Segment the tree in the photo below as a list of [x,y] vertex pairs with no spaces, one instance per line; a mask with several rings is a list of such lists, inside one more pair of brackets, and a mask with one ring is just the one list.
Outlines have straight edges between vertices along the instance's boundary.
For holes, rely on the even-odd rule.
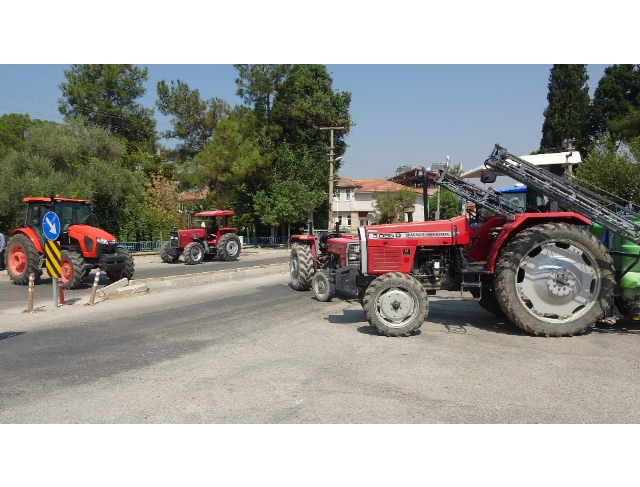
[[160,235],[160,241],[163,241],[163,228],[167,222],[173,220],[177,216],[178,196],[178,192],[175,183],[169,179],[163,176],[161,172],[152,175],[145,181],[147,205],[153,212],[156,216],[159,223]]
[[262,164],[263,159],[257,142],[255,128],[255,118],[252,112],[240,109],[222,118],[218,123],[215,131],[211,140],[199,154],[193,160],[186,164],[181,176],[203,190],[206,186],[215,192],[217,208],[223,207],[223,186],[229,187],[241,185],[257,171]]
[[[617,64],[606,67],[604,75],[599,81],[594,93],[594,97],[591,103],[590,112],[590,124],[591,134],[595,139],[604,132],[611,129],[610,123],[628,116],[633,106],[637,106],[637,98],[640,93],[640,66],[631,64]],[[615,133],[614,138],[620,139],[619,134]]]
[[93,189],[90,184],[81,178],[71,177],[60,171],[56,171],[51,162],[45,157],[35,154],[29,154],[24,152],[12,151],[4,159],[0,165],[0,232],[7,234],[13,229],[24,225],[26,209],[23,199],[28,196],[40,196],[47,197],[57,194],[66,197],[74,198],[91,199],[93,195]]
[[[461,206],[459,198],[453,193],[444,189],[440,189],[440,219],[450,219],[460,215],[461,211],[460,210]],[[434,220],[437,209],[437,201],[438,195],[436,194],[429,198],[429,220]]]
[[78,168],[85,166],[90,160],[95,159],[106,162],[115,160],[122,161],[127,153],[126,144],[124,140],[110,135],[102,128],[90,125],[84,117],[68,118],[66,123],[60,124],[53,122],[46,122],[28,129],[25,136],[24,150],[30,153],[37,154],[50,160],[55,170],[66,170],[73,167]]
[[588,124],[589,106],[588,77],[585,64],[554,64],[550,72],[547,97],[548,105],[544,112],[545,119],[542,128],[542,137],[540,145],[540,153],[558,152],[562,150],[562,144],[565,139],[575,139],[576,146],[583,154],[588,144]]
[[373,204],[374,212],[373,221],[378,224],[394,223],[403,222],[405,213],[404,208],[415,204],[416,198],[418,195],[414,192],[406,188],[403,188],[394,193],[387,191],[381,194],[377,191],[372,192],[372,196],[375,200]]
[[21,151],[24,146],[25,133],[29,127],[43,124],[42,120],[32,120],[28,114],[12,114],[0,115],[0,160],[12,150]]
[[164,132],[163,137],[180,139],[182,143],[177,146],[178,160],[182,161],[193,158],[206,144],[213,134],[216,126],[222,116],[229,113],[230,107],[228,103],[219,98],[205,100],[201,99],[198,89],[191,90],[187,84],[182,82],[178,79],[174,84],[173,80],[168,87],[163,79],[157,86],[158,99],[155,103],[161,114],[173,117],[170,123],[174,129]]
[[281,181],[276,183],[271,187],[269,192],[262,190],[258,191],[254,198],[255,210],[264,224],[272,226],[278,226],[285,223],[288,224],[288,235],[290,238],[291,230],[291,224],[307,220],[307,212],[314,210],[325,197],[321,191],[312,191],[306,188],[305,185],[297,181]]
[[110,134],[122,137],[133,143],[149,140],[156,142],[155,127],[156,123],[153,117],[153,109],[144,108],[137,100],[145,94],[143,83],[148,79],[148,71],[146,67],[142,69],[129,64],[76,64],[64,72],[67,82],[61,83],[62,97],[59,101],[59,110],[61,114],[69,116],[83,116],[92,124],[102,127]]
[[287,73],[290,68],[289,64],[233,64],[238,72],[238,78],[234,81],[238,87],[236,94],[243,99],[246,104],[252,105],[257,117],[260,122],[268,122],[273,97],[278,90]]
[[634,204],[640,205],[640,191],[635,189],[640,183],[640,136],[630,140],[624,147],[619,147],[609,133],[605,132],[595,141],[590,145],[588,153],[583,162],[576,167],[576,174],[579,184],[589,183],[595,187],[585,186],[609,199],[614,195],[625,200],[630,198]]
[[619,140],[628,141],[639,136],[640,136],[640,95],[638,95],[633,106],[629,106],[628,113],[626,116],[609,122],[609,127],[612,133],[617,134]]

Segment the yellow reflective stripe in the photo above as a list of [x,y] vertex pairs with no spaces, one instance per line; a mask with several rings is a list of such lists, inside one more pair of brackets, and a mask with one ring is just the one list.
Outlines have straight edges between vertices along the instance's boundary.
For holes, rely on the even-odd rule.
[[60,243],[57,241],[45,241],[45,263],[48,275],[52,278],[61,278],[61,260]]

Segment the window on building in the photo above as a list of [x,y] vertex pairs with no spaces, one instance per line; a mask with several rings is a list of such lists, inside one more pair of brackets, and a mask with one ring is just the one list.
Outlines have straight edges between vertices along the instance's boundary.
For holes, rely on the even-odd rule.
[[345,193],[345,199],[346,201],[350,201],[350,190],[346,190]]

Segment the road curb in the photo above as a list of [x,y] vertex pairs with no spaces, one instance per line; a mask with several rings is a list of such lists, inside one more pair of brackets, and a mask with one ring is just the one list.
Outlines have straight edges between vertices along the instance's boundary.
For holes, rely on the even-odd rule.
[[[250,278],[289,272],[289,263],[274,264],[241,268],[239,269],[214,271],[185,275],[133,280],[128,281],[124,279],[99,290],[98,297],[106,297],[118,293],[119,295],[128,294],[137,294],[143,292],[164,291],[198,286],[222,282],[237,281]],[[127,294],[128,288],[131,288],[132,292]],[[148,291],[142,291],[145,287]],[[136,291],[132,291],[135,287]]]

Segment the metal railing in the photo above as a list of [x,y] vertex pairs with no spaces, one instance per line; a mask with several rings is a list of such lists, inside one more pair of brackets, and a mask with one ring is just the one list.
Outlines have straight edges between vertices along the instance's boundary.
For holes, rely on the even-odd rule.
[[285,236],[280,236],[278,237],[244,237],[244,245],[276,245],[287,244],[289,238]]
[[[155,241],[125,242],[118,242],[118,246],[126,249],[132,252],[159,252],[161,249],[163,244],[169,241],[153,240]],[[263,246],[287,244],[288,238],[280,236],[281,237],[242,237],[244,246],[251,245],[258,245]]]

